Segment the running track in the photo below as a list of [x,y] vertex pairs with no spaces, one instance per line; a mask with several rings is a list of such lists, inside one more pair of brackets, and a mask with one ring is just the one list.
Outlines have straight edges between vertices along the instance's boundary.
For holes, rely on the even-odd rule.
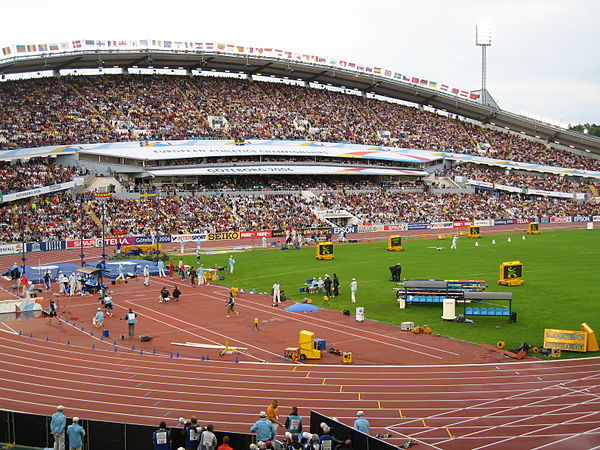
[[[468,448],[508,448],[512,449],[553,448],[587,449],[600,447],[600,358],[594,358],[546,362],[530,361],[477,364],[448,364],[427,361],[427,365],[376,365],[292,364],[259,355],[269,363],[258,362],[253,348],[237,362],[217,360],[203,361],[191,355],[173,359],[164,351],[154,355],[121,345],[116,353],[111,346],[100,342],[94,350],[89,345],[89,337],[75,326],[48,327],[74,339],[72,346],[53,338],[47,341],[39,335],[31,337],[10,332],[16,326],[12,323],[0,327],[0,385],[0,408],[29,413],[50,414],[58,403],[66,404],[69,414],[91,419],[155,425],[164,418],[173,426],[179,416],[197,415],[201,423],[213,423],[216,429],[244,433],[272,398],[279,398],[282,417],[287,414],[290,406],[297,405],[306,418],[310,408],[351,425],[358,409],[364,410],[371,423],[373,433],[391,433],[390,442],[401,443],[409,439],[417,440],[423,448],[463,449]],[[380,337],[384,344],[423,349],[424,342],[400,342],[401,337]],[[189,331],[218,343],[213,330],[194,330]],[[437,356],[445,346],[433,343],[428,354]],[[243,307],[257,308],[261,300],[256,298]],[[86,308],[82,297],[70,309]],[[144,305],[145,298],[133,300],[136,307]],[[167,335],[174,323],[163,323]],[[297,319],[291,314],[284,326]],[[63,252],[62,259],[76,255]],[[5,258],[0,265],[11,264]],[[280,310],[268,314],[284,314]],[[207,298],[214,294],[207,290]]]

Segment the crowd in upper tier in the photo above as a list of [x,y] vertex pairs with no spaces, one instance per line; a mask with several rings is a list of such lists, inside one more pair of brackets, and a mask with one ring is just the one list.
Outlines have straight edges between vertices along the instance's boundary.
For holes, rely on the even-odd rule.
[[446,171],[446,175],[458,176],[462,176],[472,180],[476,180],[517,187],[559,192],[570,192],[589,193],[591,186],[595,186],[600,189],[600,180],[589,178],[559,176],[532,172],[528,173],[516,173],[513,171],[508,172],[503,168],[500,169],[475,165],[459,165],[450,170]]
[[28,147],[129,140],[215,138],[303,139],[394,146],[482,155],[502,159],[585,169],[600,169],[600,162],[596,159],[566,151],[548,148],[543,144],[506,132],[497,131],[422,109],[352,94],[281,83],[270,83],[232,78],[198,76],[190,77],[181,76],[124,74],[120,75],[73,76],[0,82],[0,148]]

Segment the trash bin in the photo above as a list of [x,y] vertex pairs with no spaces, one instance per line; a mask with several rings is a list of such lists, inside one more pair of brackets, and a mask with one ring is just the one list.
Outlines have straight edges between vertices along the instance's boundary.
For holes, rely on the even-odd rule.
[[447,298],[443,299],[443,314],[441,317],[443,320],[452,321],[456,319],[455,306],[455,299],[451,298]]
[[109,337],[109,330],[105,329],[103,330],[102,331],[102,336],[105,337]]
[[357,307],[356,310],[356,321],[358,322],[362,322],[365,320],[364,307]]

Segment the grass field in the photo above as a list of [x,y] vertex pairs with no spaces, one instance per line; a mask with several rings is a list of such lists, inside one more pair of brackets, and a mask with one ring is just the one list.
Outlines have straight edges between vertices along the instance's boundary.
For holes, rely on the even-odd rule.
[[[498,340],[505,340],[509,349],[518,347],[522,342],[542,346],[544,328],[578,330],[581,323],[586,322],[600,334],[600,232],[585,230],[547,231],[523,240],[521,234],[496,235],[479,239],[477,248],[472,240],[460,238],[457,250],[450,250],[450,240],[404,240],[404,252],[386,252],[386,241],[335,245],[335,259],[331,261],[315,260],[315,248],[309,247],[298,250],[260,250],[234,254],[236,273],[220,272],[226,278],[221,284],[268,293],[275,281],[279,281],[286,296],[298,301],[310,296],[315,304],[322,306],[322,295],[299,293],[308,278],[337,274],[340,281],[340,296],[330,301],[330,308],[340,310],[349,309],[354,314],[356,306],[364,306],[366,318],[397,324],[403,321],[412,321],[417,325],[429,325],[436,333],[467,341],[495,345]],[[402,279],[470,279],[485,280],[489,286],[487,291],[513,291],[513,310],[518,313],[517,323],[509,323],[506,317],[472,317],[474,324],[441,321],[442,305],[417,304],[400,310],[395,297],[388,267],[398,263],[402,264]],[[500,262],[516,260],[523,262],[525,285],[517,287],[497,286]],[[203,255],[201,261],[206,267],[227,266],[228,254]],[[354,276],[358,282],[357,304],[350,303],[349,284]],[[564,357],[582,356],[574,352],[563,352]],[[446,246],[442,252],[429,248],[433,246]],[[186,257],[185,262],[195,264],[195,257]],[[457,313],[462,312],[462,305],[457,305]]]

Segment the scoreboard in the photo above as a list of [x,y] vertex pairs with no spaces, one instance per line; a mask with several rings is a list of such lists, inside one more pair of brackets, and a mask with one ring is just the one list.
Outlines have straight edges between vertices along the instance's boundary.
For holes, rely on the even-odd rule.
[[323,260],[335,259],[334,258],[333,242],[324,242],[322,243],[318,243],[316,247],[316,259]]
[[567,330],[549,329],[545,329],[544,336],[544,348],[558,348],[562,350],[583,352],[587,352],[587,341],[588,333],[581,331]]
[[390,251],[401,251],[405,249],[402,246],[402,240],[401,236],[397,235],[390,235],[392,236],[388,236],[388,245],[387,250]]
[[501,285],[511,286],[522,285],[524,282],[522,278],[523,276],[523,264],[519,261],[511,261],[509,262],[504,262],[500,264],[500,271],[499,275],[500,279],[498,283]]

